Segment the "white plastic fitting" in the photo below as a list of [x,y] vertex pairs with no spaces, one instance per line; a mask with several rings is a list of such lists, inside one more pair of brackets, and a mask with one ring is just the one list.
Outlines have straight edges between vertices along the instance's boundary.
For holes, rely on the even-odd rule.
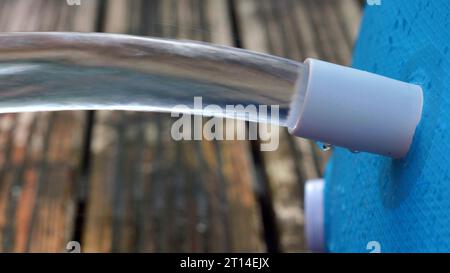
[[305,64],[305,69],[298,80],[288,119],[288,129],[291,134],[333,145],[344,147],[354,151],[364,151],[402,159],[406,155],[412,142],[415,130],[421,118],[423,102],[422,90],[420,86],[403,82],[367,72],[314,59],[306,59]]
[[308,249],[314,252],[325,252],[324,225],[324,179],[314,179],[306,181],[305,188],[304,196],[305,218],[305,235]]

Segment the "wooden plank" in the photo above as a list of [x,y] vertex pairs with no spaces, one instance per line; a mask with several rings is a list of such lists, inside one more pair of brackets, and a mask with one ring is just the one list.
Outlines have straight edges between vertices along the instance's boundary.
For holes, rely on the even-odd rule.
[[[50,114],[49,126],[47,137],[48,142],[44,161],[41,166],[43,175],[38,179],[36,208],[31,222],[32,228],[27,250],[35,252],[48,251],[53,252],[64,251],[65,244],[72,239],[77,198],[76,183],[80,182],[79,178],[86,117],[86,112],[62,112]],[[96,25],[97,1],[84,2],[81,6],[69,6],[65,3],[60,1],[43,1],[42,10],[49,12],[48,17],[54,19],[49,19],[39,30],[78,31],[93,31]]]
[[2,251],[12,251],[14,242],[14,228],[19,226],[13,224],[17,221],[14,218],[18,201],[20,197],[22,189],[21,185],[29,153],[28,144],[31,139],[33,128],[33,124],[36,118],[34,114],[24,114],[22,115],[15,115],[14,128],[12,132],[6,136],[11,138],[8,142],[8,149],[4,159],[1,178],[2,188],[5,194],[2,197],[3,209],[2,214],[3,222],[1,226],[2,236]]
[[344,65],[347,65],[351,58],[351,51],[350,53],[351,46],[346,39],[345,32],[337,16],[336,11],[336,7],[331,1],[327,0],[320,0],[318,7],[320,7],[320,12],[321,16],[327,18],[326,23],[326,31],[329,42],[333,47],[337,62]]
[[[8,173],[11,168],[12,161],[10,160],[13,150],[12,148],[15,140],[14,136],[14,132],[16,132],[16,128],[20,128],[23,123],[18,124],[17,120],[18,116],[16,115],[0,115],[0,122],[1,126],[0,135],[1,144],[0,163],[0,222],[0,229],[1,233],[0,240],[0,247],[2,251],[5,240],[3,234],[6,225],[9,219],[7,219],[6,214],[6,209],[8,206],[9,195],[11,186],[11,181],[8,177]],[[24,145],[23,144],[19,146],[19,142],[15,146],[19,147]],[[23,148],[17,149],[17,151],[23,150]]]
[[[258,11],[259,15],[263,18],[263,25],[267,33],[267,42],[269,46],[268,50],[273,54],[279,56],[284,57],[288,54],[287,49],[284,42],[283,36],[286,36],[281,29],[280,22],[279,18],[273,13],[274,9],[274,3],[270,0],[261,0],[254,4],[259,7]],[[242,35],[245,36],[245,34]]]
[[264,18],[260,15],[258,6],[254,0],[249,0],[245,1],[241,1],[235,2],[237,6],[236,7],[239,18],[240,25],[239,26],[239,31],[241,34],[240,40],[243,47],[250,49],[257,52],[264,53],[269,52],[269,48],[267,35],[267,31],[262,27],[260,27],[264,25]]
[[265,244],[262,240],[263,236],[263,232],[262,221],[259,210],[259,205],[255,199],[254,186],[256,178],[254,172],[253,162],[249,145],[247,141],[235,141],[231,142],[223,142],[221,146],[222,152],[223,171],[226,183],[229,206],[230,224],[232,228],[231,235],[232,246],[231,250],[239,252],[260,252],[266,250]]
[[361,7],[359,1],[355,0],[340,0],[342,1],[332,3],[334,6],[334,10],[337,14],[337,17],[341,20],[340,24],[341,24],[346,36],[346,39],[350,45],[350,48],[354,48],[352,46],[358,34],[362,13]]
[[[253,189],[254,169],[248,141],[202,141],[202,145],[196,145],[198,152],[198,163],[201,168],[202,177],[201,181],[208,197],[210,231],[209,238],[209,251],[260,251],[264,249],[261,239],[261,221],[258,207]],[[231,24],[229,16],[226,12],[228,10],[227,1],[197,1],[192,2],[193,12],[194,29],[202,29],[202,32],[198,32],[193,36],[199,39],[219,44],[231,45]]]
[[205,6],[204,9],[208,22],[209,28],[208,32],[210,37],[207,39],[214,43],[224,45],[232,46],[234,38],[231,29],[231,20],[228,13],[226,12],[229,8],[228,5],[228,1],[204,1],[203,2]]
[[327,19],[323,14],[322,5],[323,2],[321,0],[315,1],[307,0],[297,2],[297,4],[307,11],[308,16],[307,18],[311,21],[311,25],[313,28],[313,33],[314,35],[309,38],[314,39],[316,48],[319,50],[319,57],[324,60],[337,63],[339,59],[335,51],[335,46],[331,41],[330,36],[328,32]]
[[271,7],[271,11],[267,12],[270,14],[269,17],[272,17],[269,22],[273,22],[277,27],[277,31],[281,34],[280,41],[283,49],[282,54],[276,54],[284,57],[299,61],[303,61],[300,50],[298,41],[298,34],[294,25],[292,21],[292,17],[290,13],[291,6],[289,2],[285,0],[279,1],[270,1]]
[[[44,117],[35,120],[35,130],[29,130],[30,136],[33,136],[28,143],[31,147],[28,156],[29,162],[33,162],[35,164],[28,164],[23,173],[22,178],[24,183],[20,192],[20,200],[14,200],[18,203],[16,210],[16,220],[14,239],[12,234],[4,236],[14,241],[14,251],[19,252],[27,251],[30,235],[32,228],[32,219],[33,208],[36,203],[38,183],[39,183],[40,170],[41,164],[37,163],[43,161],[44,149],[48,148],[48,142],[46,138],[49,127],[49,114],[47,113],[41,115]],[[5,245],[5,250],[11,247]]]
[[[75,112],[50,113],[49,127],[47,135],[48,144],[45,155],[45,159],[41,166],[43,174],[38,181],[35,209],[31,224],[32,228],[28,244],[28,250],[35,252],[53,252],[64,251],[66,243],[72,239],[77,200],[77,185],[80,181],[80,172],[86,116],[86,112]],[[43,30],[74,31],[94,31],[97,23],[96,18],[98,5],[96,1],[83,2],[82,6],[69,6],[65,3],[60,1],[44,1],[41,9],[54,11],[47,15],[55,20],[48,20],[48,25],[43,25]]]
[[[106,251],[173,252],[261,251],[263,247],[260,237],[261,225],[252,185],[252,163],[248,155],[248,143],[224,143],[213,141],[173,141],[169,134],[173,120],[167,114],[131,113],[117,113],[100,111],[94,126],[92,172],[86,223],[82,246],[84,251],[93,252]],[[197,0],[181,1],[154,1],[150,2],[115,0],[108,2],[106,31],[126,33],[132,30],[135,34],[211,41],[223,44],[230,44],[232,40],[226,0],[208,1]],[[131,130],[139,133],[120,135]],[[247,166],[243,171],[235,172],[243,166]],[[242,154],[237,156],[224,151]],[[106,197],[99,201],[98,195]],[[134,162],[132,167],[126,162]]]
[[[152,218],[154,207],[152,200],[162,198],[153,194],[153,186],[148,183],[156,174],[163,183],[163,177],[159,161],[166,160],[167,156],[161,157],[154,153],[164,147],[161,136],[153,115],[122,112],[99,111],[97,117],[94,128],[92,151],[92,172],[90,178],[89,198],[82,246],[85,252],[125,252],[156,249],[155,237],[142,231],[153,230],[152,226],[147,226],[147,219]],[[158,213],[163,214],[159,209]]]
[[[288,139],[289,137],[285,129],[281,127],[280,132],[280,145],[277,150],[269,152],[262,152],[262,157],[265,163],[267,176],[273,201],[277,227],[279,234],[280,246],[282,251],[294,250],[303,248],[301,232],[302,218],[299,201],[298,176],[294,159],[291,153]],[[293,37],[294,28],[287,19],[280,20],[280,16],[287,16],[286,11],[274,1],[249,1],[236,2],[240,23],[243,45],[250,50],[256,50],[260,49],[259,42],[267,45],[265,52],[285,57],[300,58],[300,55],[295,56],[290,53],[296,45],[296,41],[286,37]],[[255,34],[258,34],[263,37],[254,38]]]
[[[176,149],[170,149],[167,126],[168,117],[150,113],[114,112],[100,111],[94,127],[93,163],[86,224],[83,242],[83,250],[88,252],[161,251],[169,251],[180,244],[174,242],[170,236],[173,230],[171,221],[176,218],[172,217],[174,175],[171,176],[170,168],[176,169],[174,165]],[[106,31],[111,32],[142,34],[154,36],[167,30],[171,32],[172,28],[157,22],[162,17],[146,16],[151,10],[157,10],[159,15],[164,15],[161,9],[165,6],[172,12],[171,1],[149,3],[140,1],[116,1],[108,1],[108,8],[106,26]],[[109,136],[107,145],[100,145],[107,134]],[[116,162],[114,167],[115,173],[111,175],[112,169],[108,162]],[[98,200],[97,196],[103,193],[106,199]],[[167,15],[173,18],[169,11]],[[127,164],[133,162],[133,167]]]
[[[149,113],[115,112],[100,111],[94,126],[93,145],[93,162],[86,223],[82,249],[89,252],[160,251],[169,251],[175,246],[181,246],[172,240],[171,236],[173,228],[173,193],[174,175],[170,173],[170,168],[176,169],[175,160],[176,145],[171,148],[167,127],[168,117]],[[154,36],[159,33],[163,33],[166,28],[170,33],[173,29],[157,22],[162,17],[146,16],[146,13],[156,9],[162,14],[161,9],[164,5],[173,12],[170,1],[158,2],[153,1],[149,7],[146,2],[138,1],[116,1],[108,1],[108,8],[106,26],[106,31],[111,32],[142,34]],[[107,134],[109,136],[107,145],[100,145]],[[99,201],[97,196],[103,193],[105,199]],[[113,169],[109,162],[116,162]],[[133,167],[127,164],[133,162]]]
[[[283,0],[275,1],[266,0],[261,1],[237,1],[238,16],[241,23],[240,29],[244,46],[252,50],[261,50],[260,44],[269,45],[261,51],[297,60],[302,60],[307,57],[313,57],[345,64],[349,62],[351,41],[347,40],[347,33],[355,33],[354,27],[350,28],[350,24],[358,24],[360,21],[351,21],[358,17],[352,2],[346,1],[345,5],[350,9],[351,16],[341,21],[338,12],[343,12],[343,8],[335,9],[340,4],[330,0],[308,1]],[[291,137],[283,128],[280,133],[280,147],[275,151],[262,153],[272,193],[275,213],[277,221],[281,247],[282,251],[304,251],[303,228],[303,184],[306,179],[320,177],[323,173],[324,166],[329,156],[329,152],[319,151],[314,143],[303,139]]]
[[[2,115],[1,119],[7,124],[10,119],[15,120],[10,131],[2,131],[2,138],[7,142],[6,151],[2,163],[1,186],[4,191],[0,203],[3,210],[0,217],[2,251],[60,252],[64,250],[67,242],[71,239],[73,226],[76,193],[74,187],[77,180],[76,176],[80,163],[81,140],[84,129],[85,114],[81,112],[62,112],[58,113],[32,113],[12,115]],[[94,29],[95,23],[96,1],[86,2],[80,9],[69,7],[63,2],[55,0],[39,1],[16,0],[14,1],[2,1],[2,31],[36,31],[59,30],[85,31]]]
[[[92,163],[89,179],[87,206],[82,238],[82,252],[120,252],[133,251],[134,244],[140,238],[140,234],[134,230],[134,214],[129,212],[133,209],[130,199],[134,193],[132,187],[142,179],[135,176],[136,170],[140,168],[141,163],[146,163],[143,159],[146,152],[135,144],[142,145],[142,126],[131,113],[110,111],[97,111],[94,123],[91,149]],[[107,1],[107,6],[105,26],[105,31],[117,33],[132,32],[139,32],[141,1],[116,1]],[[129,166],[130,162],[135,166]]]
[[303,60],[309,57],[312,58],[318,58],[319,54],[314,41],[313,36],[316,35],[313,28],[311,22],[308,17],[309,16],[308,12],[304,7],[300,1],[291,0],[288,3],[290,13],[289,14],[289,18],[291,18],[293,27],[295,28],[295,33],[297,33],[297,43],[299,47],[301,58]]

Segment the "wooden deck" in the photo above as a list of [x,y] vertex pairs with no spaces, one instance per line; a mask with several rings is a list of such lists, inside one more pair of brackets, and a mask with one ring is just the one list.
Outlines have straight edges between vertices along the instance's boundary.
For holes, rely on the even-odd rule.
[[[257,141],[173,141],[170,137],[171,117],[165,114],[103,111],[77,111],[52,113],[32,113],[0,115],[0,252],[63,252],[68,241],[80,241],[83,252],[259,252],[263,251],[284,252],[304,251],[302,201],[303,183],[307,179],[321,176],[328,154],[317,149],[312,142],[289,136],[286,130],[281,131],[280,148],[273,152],[260,152]],[[70,6],[63,0],[2,0],[0,4],[0,31],[96,31],[199,40],[240,47],[299,60],[311,56],[342,64],[349,64],[353,42],[357,33],[361,13],[359,1],[353,0],[169,0],[81,0],[81,6]]]

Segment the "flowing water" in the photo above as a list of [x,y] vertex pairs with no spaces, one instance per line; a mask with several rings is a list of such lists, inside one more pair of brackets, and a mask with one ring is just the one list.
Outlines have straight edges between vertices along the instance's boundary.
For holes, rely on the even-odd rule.
[[[112,34],[86,33],[0,33],[0,113],[36,111],[77,110],[98,109],[195,113],[216,115],[260,122],[271,122],[285,127],[290,104],[302,64],[286,59],[239,49],[189,41],[167,40]],[[275,121],[252,114],[231,116],[225,113],[198,113],[194,108],[194,97],[201,97],[203,105],[214,104],[224,108],[228,105],[275,105],[279,106],[279,120]],[[180,104],[188,106],[188,108],[175,108]]]

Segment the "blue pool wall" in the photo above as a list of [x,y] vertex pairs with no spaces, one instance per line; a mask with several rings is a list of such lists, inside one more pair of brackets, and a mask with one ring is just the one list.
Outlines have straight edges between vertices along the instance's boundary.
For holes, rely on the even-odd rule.
[[420,84],[424,92],[424,105],[422,119],[418,127],[409,153],[404,159],[398,160],[366,153],[355,154],[340,148],[335,149],[326,171],[325,210],[326,249],[331,252],[369,252],[367,246],[370,241],[376,241],[381,246],[381,252],[450,252],[450,0],[382,0],[380,5],[366,6],[359,35],[354,50],[352,67],[383,75],[399,80]]

